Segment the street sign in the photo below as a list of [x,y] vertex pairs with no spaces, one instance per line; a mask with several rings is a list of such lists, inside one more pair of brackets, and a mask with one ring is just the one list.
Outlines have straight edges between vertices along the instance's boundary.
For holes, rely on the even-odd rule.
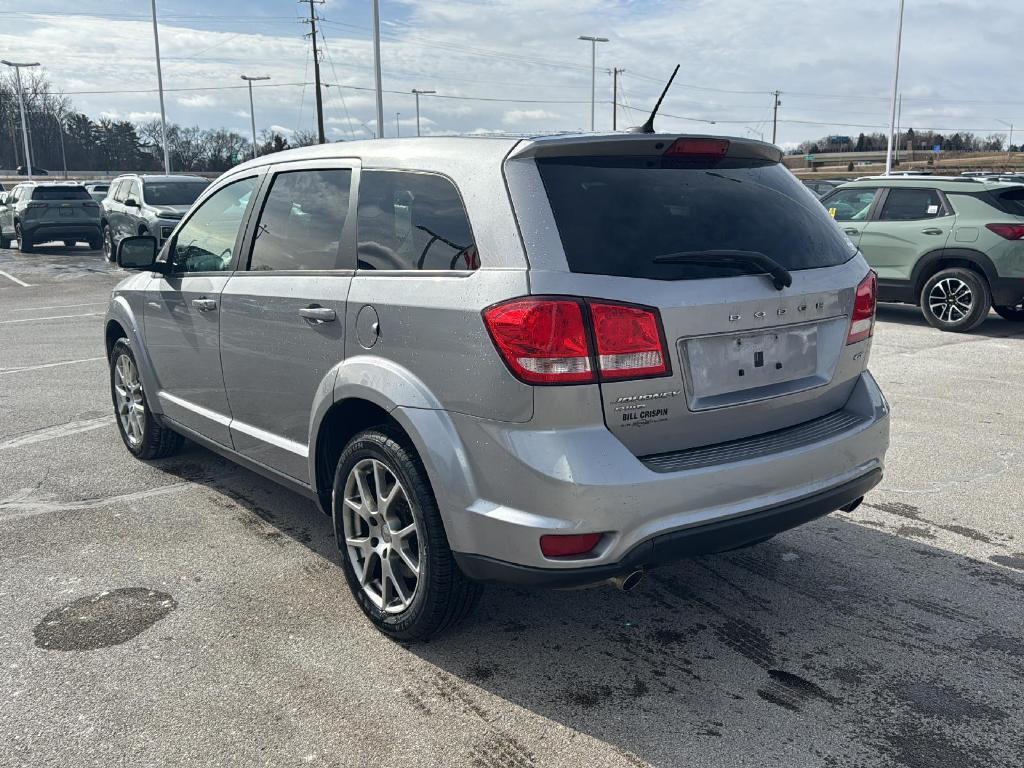
[[933,153],[937,155],[941,152],[941,145],[934,145],[932,149]]
[[807,154],[809,155],[805,155],[805,160],[809,162],[814,161],[815,159],[815,155],[811,154]]

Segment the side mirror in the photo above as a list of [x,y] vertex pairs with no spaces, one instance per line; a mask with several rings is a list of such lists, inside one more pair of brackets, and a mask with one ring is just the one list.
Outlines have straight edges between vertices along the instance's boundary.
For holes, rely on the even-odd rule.
[[128,207],[139,207],[139,203],[133,198],[128,198],[124,201],[124,205]]
[[133,236],[122,239],[118,244],[116,252],[116,260],[118,265],[126,269],[143,270],[155,270],[156,259],[158,252],[158,244],[156,238],[149,236]]

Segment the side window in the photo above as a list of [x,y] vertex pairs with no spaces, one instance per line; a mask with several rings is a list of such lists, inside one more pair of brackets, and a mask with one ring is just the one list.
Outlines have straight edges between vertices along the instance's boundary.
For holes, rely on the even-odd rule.
[[901,188],[891,188],[880,213],[879,219],[889,221],[909,221],[934,218],[943,215],[943,205],[937,190],[931,189]]
[[876,193],[876,188],[857,188],[853,189],[843,189],[830,196],[823,202],[830,213],[837,221],[861,221],[866,220]]
[[234,247],[242,218],[258,179],[254,177],[234,182],[224,187],[203,202],[176,233],[171,257],[173,273],[213,271],[224,271],[231,268]]
[[123,199],[134,199],[136,202],[141,204],[142,199],[140,182],[137,180],[132,180],[128,186]]
[[250,262],[250,271],[286,270],[326,270],[355,268],[351,253],[344,254],[340,248],[342,231],[348,212],[352,171],[345,169],[319,169],[282,172],[275,176],[263,207],[255,233]]
[[473,270],[480,268],[480,259],[467,216],[458,192],[452,182],[441,176],[424,173],[362,170],[358,202],[358,269],[395,270]]
[[111,194],[111,196],[115,202],[123,202],[126,196],[126,192],[130,181],[129,179],[122,179],[116,183]]

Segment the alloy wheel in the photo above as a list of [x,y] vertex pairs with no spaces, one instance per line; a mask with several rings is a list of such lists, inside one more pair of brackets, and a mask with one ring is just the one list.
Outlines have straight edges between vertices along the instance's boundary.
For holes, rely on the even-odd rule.
[[113,261],[113,248],[112,235],[109,227],[104,228],[103,237],[103,250],[105,258],[109,261]]
[[419,530],[412,511],[408,495],[394,471],[379,459],[367,458],[356,463],[350,471],[345,483],[342,516],[346,550],[362,591],[379,610],[393,614],[400,613],[410,606],[415,596],[421,571]]
[[121,353],[115,363],[114,378],[115,403],[118,417],[127,440],[133,448],[137,448],[142,442],[144,436],[145,416],[145,407],[142,386],[136,365],[128,354]]
[[954,277],[947,277],[935,283],[928,295],[928,302],[929,308],[933,315],[943,322],[948,323],[956,323],[961,321],[969,315],[972,309],[974,301],[974,294],[971,288],[966,282]]

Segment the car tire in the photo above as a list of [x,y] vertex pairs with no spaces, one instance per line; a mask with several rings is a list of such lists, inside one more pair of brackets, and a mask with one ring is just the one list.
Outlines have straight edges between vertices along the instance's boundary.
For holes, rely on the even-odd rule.
[[108,224],[103,224],[101,232],[102,249],[105,257],[108,262],[115,262],[116,256],[113,239],[112,231]]
[[118,429],[125,446],[132,455],[143,460],[152,460],[170,456],[181,447],[184,438],[160,423],[153,415],[143,388],[138,366],[128,339],[120,338],[113,346],[109,357],[111,394]]
[[34,253],[34,248],[30,240],[27,241],[22,231],[20,223],[15,223],[15,237],[18,241],[19,245],[19,251],[22,253]]
[[1024,301],[1023,301],[1014,306],[994,306],[993,308],[1000,316],[1009,321],[1018,322],[1024,321]]
[[102,238],[95,236],[86,241],[90,250],[100,250],[102,247]]
[[[332,494],[332,509],[335,531],[347,583],[359,607],[380,631],[398,641],[423,641],[437,635],[464,618],[476,607],[484,586],[465,577],[454,560],[432,489],[418,455],[399,431],[385,426],[363,431],[350,440],[337,463]],[[385,503],[382,510],[380,502],[382,492]]]
[[10,236],[3,234],[2,229],[0,229],[0,248],[5,249],[10,248],[14,238]]
[[920,306],[926,320],[932,326],[943,331],[956,332],[966,332],[974,329],[984,321],[991,307],[991,292],[984,277],[967,268],[955,267],[942,270],[927,280],[920,293]]

